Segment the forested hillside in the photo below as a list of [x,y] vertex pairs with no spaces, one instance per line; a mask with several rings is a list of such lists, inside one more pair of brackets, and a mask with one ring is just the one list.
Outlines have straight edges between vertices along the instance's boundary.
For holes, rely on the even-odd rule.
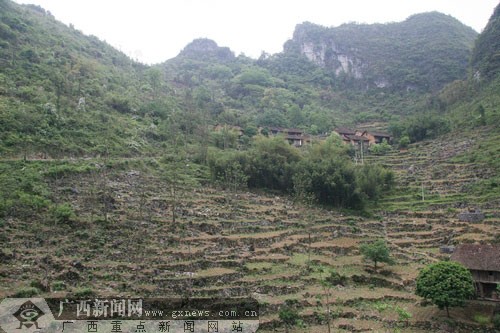
[[126,111],[137,110],[147,96],[141,89],[146,67],[133,61],[96,37],[84,35],[72,27],[66,27],[43,9],[35,6],[20,6],[9,1],[1,0],[0,5],[0,68],[1,148],[2,155],[42,154],[54,157],[102,153],[107,145],[120,152],[134,151],[134,146],[141,141],[137,132],[142,127],[133,120],[122,116]]
[[446,83],[466,77],[466,70],[477,33],[454,18],[437,12],[412,15],[404,22],[385,24],[345,24],[335,28],[328,28],[309,23],[298,25],[292,39],[285,44],[285,53],[304,55],[315,63],[328,70],[337,80],[353,86],[387,88],[398,90],[408,90],[431,91],[442,88]]
[[483,77],[488,80],[490,80],[498,77],[500,68],[500,42],[499,38],[500,34],[500,6],[497,6],[495,10],[483,32],[476,41],[474,51],[472,57],[472,68],[474,72],[474,75],[479,74],[479,78]]
[[[451,17],[436,13],[416,15],[401,23],[366,25],[347,24],[331,30],[308,24],[298,25],[293,41],[287,42],[283,53],[262,56],[257,60],[235,55],[226,47],[220,47],[212,40],[196,40],[179,53],[177,57],[157,66],[146,66],[133,61],[97,38],[85,35],[57,21],[51,14],[36,6],[20,6],[8,0],[1,0],[0,27],[0,106],[2,110],[0,151],[3,156],[42,156],[47,157],[113,155],[130,156],[154,153],[169,136],[173,126],[182,132],[187,140],[194,144],[207,141],[211,125],[219,124],[241,125],[247,138],[255,134],[255,128],[261,126],[276,126],[300,128],[311,134],[330,133],[335,126],[380,121],[383,127],[401,115],[415,114],[435,107],[434,92],[444,84],[466,76],[467,58],[470,54],[475,33]],[[346,51],[347,63],[351,56],[360,61],[360,79],[310,61],[303,54],[294,51],[306,37],[321,41],[337,38],[334,43],[342,52]]]

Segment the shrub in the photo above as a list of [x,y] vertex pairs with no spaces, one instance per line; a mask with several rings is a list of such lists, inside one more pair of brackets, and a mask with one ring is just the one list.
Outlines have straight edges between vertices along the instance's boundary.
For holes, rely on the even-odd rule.
[[47,285],[42,282],[38,280],[34,280],[30,283],[30,287],[32,287],[44,292],[49,291],[49,289],[48,285]]
[[378,301],[379,302],[374,303],[373,306],[380,314],[389,308],[391,308],[391,306],[390,304]]
[[405,149],[403,148],[407,148],[410,143],[410,139],[408,135],[405,135],[401,137],[399,141],[399,147]]
[[91,171],[95,170],[95,166],[78,164],[61,164],[59,165],[54,165],[49,167],[44,173],[45,176],[56,179],[57,178],[66,176],[71,175],[75,175],[87,173]]
[[18,298],[29,298],[37,295],[40,294],[40,290],[38,288],[34,287],[27,287],[21,289],[14,294],[13,297]]
[[52,285],[52,289],[55,291],[59,291],[64,290],[66,289],[66,285],[65,282],[61,281],[55,281]]
[[406,131],[412,143],[413,142],[420,141],[427,138],[433,138],[437,136],[449,132],[449,124],[443,117],[432,113],[417,115],[407,123]]
[[15,196],[16,200],[13,201],[13,206],[12,208],[16,216],[26,217],[35,215],[38,212],[45,208],[49,205],[50,201],[43,197],[39,195],[31,194],[21,191],[16,191]]
[[234,189],[246,187],[248,178],[243,169],[246,165],[246,161],[244,155],[238,152],[215,152],[211,151],[209,154],[208,161],[212,181],[218,185],[222,185],[227,188]]
[[475,314],[473,318],[475,322],[481,325],[488,325],[490,321],[489,316],[484,315],[480,314]]
[[270,138],[257,137],[254,141],[254,146],[249,152],[246,159],[245,172],[248,177],[248,183],[249,187],[264,188],[284,191],[285,192],[292,190],[293,186],[292,179],[294,171],[294,166],[301,158],[298,150],[284,141],[282,137],[279,136]]
[[290,328],[300,323],[300,318],[295,306],[296,301],[294,300],[286,300],[284,305],[280,310],[278,315],[279,315],[280,320],[284,323],[285,327],[285,331],[288,332]]
[[341,207],[362,209],[364,204],[362,196],[356,184],[356,171],[353,165],[340,158],[330,156],[321,152],[313,152],[310,156],[297,163],[293,180],[295,192],[300,195],[304,196],[311,197],[317,202],[321,204]]
[[[429,112],[415,115],[397,123],[391,123],[390,130],[393,135],[400,138],[400,144],[403,137],[408,137],[410,142],[417,142],[429,138],[433,138],[439,135],[446,133],[450,130],[450,125],[448,121],[440,115],[436,113]],[[407,142],[406,138],[403,142]]]
[[345,286],[347,282],[347,276],[341,274],[335,271],[331,271],[329,276],[327,278],[326,276],[326,281],[332,285],[340,285]]
[[408,325],[408,321],[412,318],[412,314],[405,309],[398,306],[396,306],[395,310],[398,315],[398,320],[401,322],[405,322],[406,325]]
[[94,291],[90,288],[89,287],[85,287],[85,288],[78,289],[73,292],[73,296],[76,298],[84,298],[91,297],[95,296],[95,295]]
[[55,219],[57,223],[68,223],[74,220],[76,216],[70,204],[65,203],[65,204],[58,205],[54,207],[52,211],[52,215]]
[[373,145],[369,147],[370,152],[375,155],[383,155],[391,151],[392,149],[392,147],[385,139],[381,142],[383,143]]

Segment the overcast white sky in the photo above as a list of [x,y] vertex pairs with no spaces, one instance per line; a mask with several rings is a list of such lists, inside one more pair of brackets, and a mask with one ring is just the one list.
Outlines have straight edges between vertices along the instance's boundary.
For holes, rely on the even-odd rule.
[[381,23],[402,21],[412,14],[431,11],[438,11],[451,15],[479,32],[485,27],[499,0],[306,0],[143,0],[139,1],[119,0],[15,0],[19,3],[35,3],[48,10],[59,20],[67,24],[71,23],[86,34],[94,35],[125,52],[135,59],[148,64],[161,62],[176,56],[189,42],[196,38],[211,38],[221,46],[227,46],[237,55],[241,53],[254,58],[259,57],[262,51],[273,54],[282,51],[283,44],[291,38],[296,24],[308,21],[326,26],[336,26],[348,22],[371,23]]

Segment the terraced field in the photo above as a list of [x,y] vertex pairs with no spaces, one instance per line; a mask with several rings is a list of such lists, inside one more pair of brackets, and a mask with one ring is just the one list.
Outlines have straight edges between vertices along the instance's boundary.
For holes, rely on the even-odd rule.
[[[326,312],[330,308],[332,329],[336,332],[438,332],[452,327],[467,332],[488,330],[472,321],[476,313],[493,314],[494,307],[488,303],[472,302],[467,309],[452,309],[451,314],[460,324],[443,320],[446,314],[434,307],[422,307],[413,292],[415,278],[422,266],[447,256],[439,253],[439,246],[463,242],[490,241],[497,237],[500,220],[497,201],[476,202],[467,190],[477,177],[487,177],[492,170],[449,160],[472,145],[468,140],[451,155],[428,144],[380,157],[369,157],[365,163],[384,163],[396,171],[399,189],[380,203],[375,214],[369,218],[303,205],[287,197],[243,191],[233,192],[208,187],[183,190],[181,202],[175,206],[176,222],[172,222],[172,203],[169,189],[159,178],[131,167],[113,170],[104,184],[96,185],[90,174],[67,176],[50,183],[58,200],[69,201],[79,217],[71,224],[57,224],[52,221],[36,222],[17,220],[5,220],[0,272],[0,297],[9,296],[31,284],[48,287],[42,294],[70,295],[85,292],[99,295],[159,297],[176,296],[251,296],[261,303],[261,331],[285,331],[277,312],[287,302],[293,299],[305,326],[293,328],[298,332],[327,332]],[[383,265],[376,270],[359,254],[359,244],[379,238],[387,240],[396,264]],[[471,205],[481,207],[488,218],[476,225],[458,221],[457,212]],[[327,289],[322,284],[328,277],[321,268],[334,269],[342,279]],[[92,199],[96,192],[109,194],[106,208],[96,209]],[[407,320],[397,315],[401,308],[413,316]],[[420,198],[424,183],[424,199]]]

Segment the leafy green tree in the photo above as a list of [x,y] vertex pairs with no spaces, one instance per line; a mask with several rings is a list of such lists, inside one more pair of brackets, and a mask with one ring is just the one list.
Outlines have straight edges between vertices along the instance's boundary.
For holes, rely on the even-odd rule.
[[410,139],[408,135],[405,135],[401,137],[399,141],[399,147],[404,149],[407,148],[410,143]]
[[246,163],[245,155],[243,153],[235,151],[228,151],[212,150],[209,151],[208,164],[211,174],[211,178],[214,183],[221,185],[233,191],[246,187],[247,185],[248,176],[244,172],[243,168]]
[[211,134],[211,138],[215,146],[219,148],[224,150],[230,148],[236,148],[237,143],[238,139],[238,133],[234,130],[228,126],[224,126],[223,128],[217,131],[213,131]]
[[287,112],[289,120],[290,123],[292,127],[298,127],[305,124],[305,117],[302,111],[297,105],[292,105]]
[[295,192],[308,198],[312,197],[315,202],[327,205],[348,208],[362,208],[363,204],[362,196],[356,184],[356,173],[353,165],[350,161],[346,147],[339,142],[333,137],[332,137],[321,143],[316,144],[311,147],[296,166],[293,179]]
[[72,208],[70,204],[66,203],[55,206],[52,210],[52,214],[57,224],[58,223],[68,223],[74,220],[76,217],[75,213]]
[[392,146],[388,143],[386,139],[382,139],[384,140],[379,144],[372,145],[369,149],[372,154],[379,155],[383,155],[391,151],[392,150]]
[[361,193],[369,199],[376,201],[381,197],[383,193],[388,191],[392,189],[395,183],[395,179],[394,174],[391,170],[387,170],[379,165],[375,165],[364,165],[357,169],[356,170],[356,179],[357,185]]
[[405,132],[407,133],[409,137],[411,142],[420,141],[427,138],[433,138],[439,135],[446,133],[449,129],[449,125],[448,121],[441,116],[437,114],[433,113],[428,113],[415,116],[406,121],[406,128]]
[[249,125],[245,127],[243,131],[246,136],[251,138],[252,137],[258,134],[258,128],[256,126],[252,125]]
[[392,264],[394,260],[390,256],[390,252],[385,241],[381,239],[379,239],[371,243],[365,243],[360,246],[360,251],[363,256],[367,259],[373,261],[375,269],[377,268],[377,263],[382,262]]
[[262,113],[258,116],[256,120],[258,125],[261,126],[271,126],[284,127],[288,127],[288,121],[285,116],[282,112],[276,109],[268,109]]
[[153,91],[153,98],[156,99],[158,98],[160,89],[161,89],[162,79],[162,72],[157,68],[150,68],[147,72],[148,79]]
[[242,73],[237,75],[234,79],[235,82],[242,85],[250,85],[269,86],[272,82],[272,78],[269,72],[265,69],[255,67],[245,69]]
[[417,295],[429,300],[441,309],[445,308],[449,318],[449,307],[463,306],[465,301],[474,295],[474,288],[472,276],[469,270],[459,263],[450,261],[444,261],[432,264],[421,270],[416,280],[416,295]]
[[260,136],[255,138],[254,145],[248,153],[248,159],[246,165],[245,171],[248,177],[248,183],[249,187],[256,187],[287,191],[291,191],[293,188],[292,178],[295,170],[294,166],[301,158],[298,150],[285,141],[283,137],[278,136],[270,138]]

